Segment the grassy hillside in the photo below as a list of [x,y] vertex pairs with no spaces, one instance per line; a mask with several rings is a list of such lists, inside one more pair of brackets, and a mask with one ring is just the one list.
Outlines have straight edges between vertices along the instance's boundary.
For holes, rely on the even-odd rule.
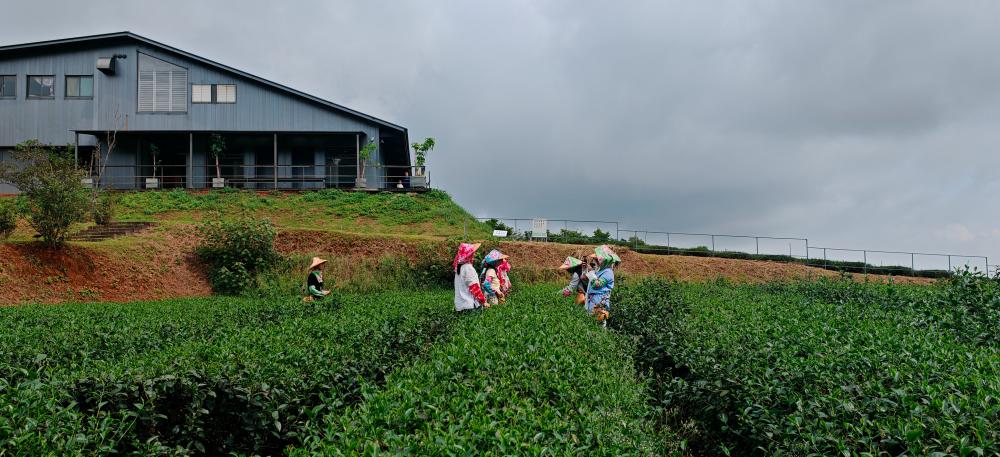
[[[489,227],[478,222],[444,191],[434,190],[424,193],[378,193],[348,192],[335,189],[328,189],[295,193],[242,191],[231,189],[207,192],[195,192],[178,189],[167,191],[123,192],[114,194],[118,202],[115,220],[128,221],[153,221],[168,227],[194,224],[202,220],[210,213],[236,214],[245,211],[271,220],[279,230],[311,230],[444,237],[463,236],[466,232],[470,238],[486,238],[490,233]],[[9,241],[30,241],[35,232],[22,222]],[[93,223],[80,223],[81,229]]]

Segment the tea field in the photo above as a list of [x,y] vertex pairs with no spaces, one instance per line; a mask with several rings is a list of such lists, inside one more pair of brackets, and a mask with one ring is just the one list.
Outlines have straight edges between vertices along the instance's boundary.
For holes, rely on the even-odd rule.
[[760,285],[623,280],[616,290],[609,329],[601,328],[547,285],[521,287],[506,304],[485,311],[454,315],[451,290],[341,294],[333,303],[304,304],[296,299],[212,298],[121,304],[93,304],[0,308],[0,455],[919,455],[1000,455],[1000,294],[994,281],[962,275],[936,286],[871,285],[839,281]]

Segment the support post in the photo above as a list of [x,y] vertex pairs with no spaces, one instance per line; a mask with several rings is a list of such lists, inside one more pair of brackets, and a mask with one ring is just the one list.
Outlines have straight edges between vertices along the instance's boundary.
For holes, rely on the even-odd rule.
[[808,239],[805,239],[805,245],[806,243],[805,252],[805,258],[807,262],[805,263],[808,263],[809,257],[809,243]]
[[715,250],[715,235],[711,235],[711,250],[714,256]]
[[916,276],[915,263],[914,259],[915,255],[914,253],[911,253],[911,274],[912,276]]
[[277,133],[273,133],[273,188],[278,190],[278,138]]
[[755,242],[756,254],[758,255],[760,254],[759,249],[759,237],[755,237]]
[[[951,255],[948,255],[948,268],[949,274],[951,273],[952,269],[952,264]],[[987,266],[988,268],[988,265]]]
[[863,270],[865,275],[867,275],[867,251],[863,251]]
[[193,132],[189,132],[189,138],[188,171],[187,188],[194,188],[194,175],[193,152]]
[[827,252],[827,248],[823,248],[824,264],[824,268],[828,268]]
[[360,152],[360,133],[356,133],[356,179],[361,177],[360,171],[361,173]]
[[74,165],[78,167],[79,161],[78,155],[79,145],[79,134],[78,132],[74,132]]

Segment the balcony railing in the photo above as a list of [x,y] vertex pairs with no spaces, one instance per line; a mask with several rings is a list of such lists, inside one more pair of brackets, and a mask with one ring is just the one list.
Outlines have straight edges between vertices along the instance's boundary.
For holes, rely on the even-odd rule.
[[[212,165],[190,167],[186,165],[158,165],[154,173],[152,166],[109,166],[105,168],[103,179],[100,183],[101,187],[113,189],[142,189],[187,188],[203,189],[222,187],[245,189],[312,189],[335,188],[398,191],[421,191],[430,188],[430,179],[423,167],[401,166],[382,166],[366,169],[366,178],[362,184],[354,172],[354,166],[304,165],[220,165],[222,181],[217,181],[216,168]],[[92,177],[90,183],[97,180]]]

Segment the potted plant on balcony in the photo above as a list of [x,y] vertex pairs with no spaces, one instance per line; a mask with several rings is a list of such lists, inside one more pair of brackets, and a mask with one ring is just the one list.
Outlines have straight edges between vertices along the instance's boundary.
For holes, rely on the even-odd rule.
[[415,157],[415,164],[414,175],[418,177],[425,177],[425,167],[426,155],[435,148],[436,142],[434,138],[429,137],[420,143],[414,143],[410,146],[414,149]]
[[210,152],[214,159],[216,172],[216,177],[212,179],[212,188],[223,188],[225,185],[225,179],[221,177],[220,157],[225,150],[226,146],[225,140],[221,134],[212,134],[211,137],[210,148]]
[[154,143],[150,143],[150,154],[152,158],[152,177],[145,177],[145,187],[148,189],[155,189],[159,188],[159,180],[157,177],[157,167],[159,163],[158,157],[159,151],[158,146]]
[[377,148],[377,146],[374,140],[370,141],[358,151],[358,168],[359,174],[356,180],[356,188],[362,189],[368,187],[365,172],[366,164],[371,158]]

